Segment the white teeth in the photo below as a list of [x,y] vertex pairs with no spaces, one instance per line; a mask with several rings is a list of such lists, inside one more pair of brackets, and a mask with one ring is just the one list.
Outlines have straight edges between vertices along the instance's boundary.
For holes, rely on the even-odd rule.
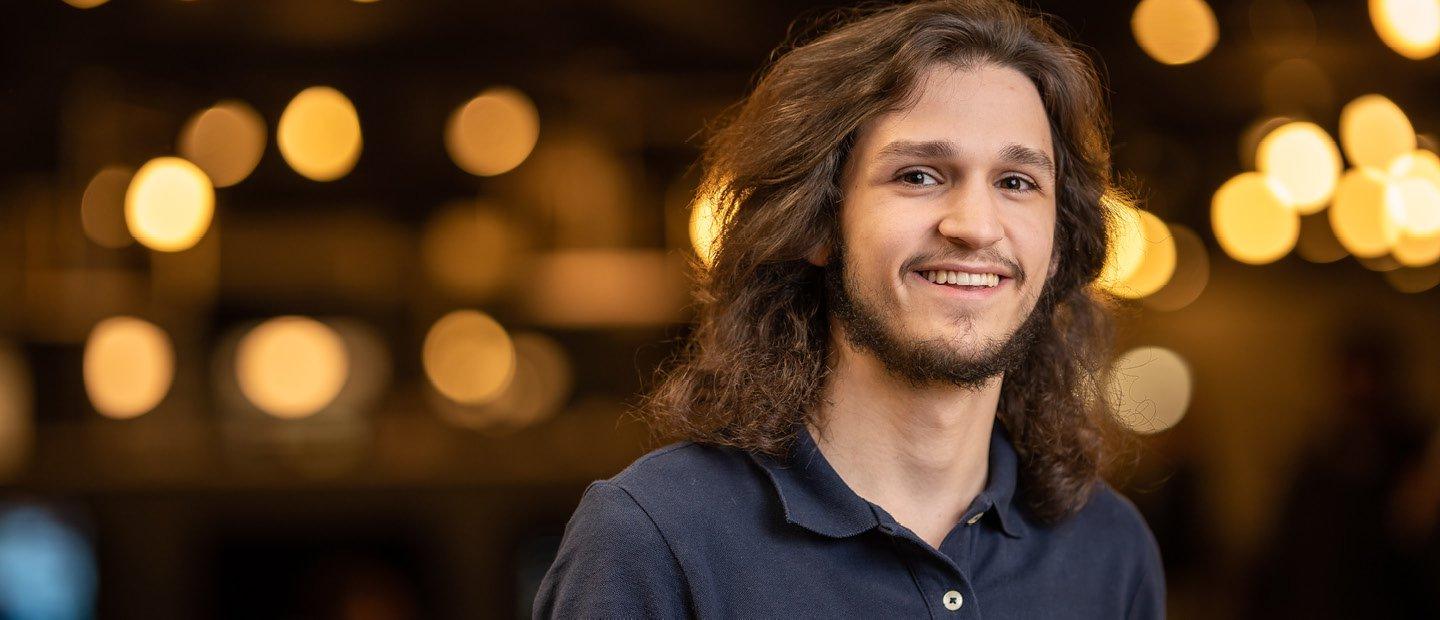
[[921,272],[922,276],[932,283],[943,284],[952,284],[966,286],[978,286],[993,287],[998,285],[1000,278],[997,274],[974,274],[966,272],[934,270]]

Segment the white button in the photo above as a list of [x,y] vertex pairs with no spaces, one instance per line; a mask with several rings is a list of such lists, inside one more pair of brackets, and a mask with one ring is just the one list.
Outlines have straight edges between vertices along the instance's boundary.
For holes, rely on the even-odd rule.
[[962,606],[963,600],[961,595],[958,591],[952,590],[945,593],[942,600],[946,609],[952,611],[958,610]]
[[966,521],[967,525],[973,525],[979,521],[983,517],[984,511],[976,514]]

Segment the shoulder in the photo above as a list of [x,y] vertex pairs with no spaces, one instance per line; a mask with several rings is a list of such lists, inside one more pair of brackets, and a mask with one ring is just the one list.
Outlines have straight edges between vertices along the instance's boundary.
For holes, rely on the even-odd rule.
[[626,491],[645,509],[661,520],[685,519],[687,511],[694,511],[696,517],[721,509],[736,506],[740,500],[754,498],[761,477],[753,460],[748,454],[737,449],[686,442],[678,442],[655,450],[639,458],[606,482]]
[[1104,481],[1099,481],[1085,507],[1071,519],[1073,533],[1090,542],[1092,552],[1114,568],[1110,573],[1116,575],[1132,588],[1130,613],[1126,617],[1148,618],[1163,614],[1165,587],[1162,559],[1156,538],[1135,504]]

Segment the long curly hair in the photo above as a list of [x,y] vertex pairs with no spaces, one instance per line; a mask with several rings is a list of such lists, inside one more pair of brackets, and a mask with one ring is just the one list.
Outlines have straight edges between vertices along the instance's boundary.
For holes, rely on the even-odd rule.
[[698,323],[676,359],[663,370],[637,411],[660,437],[733,447],[776,456],[788,454],[802,421],[817,424],[830,344],[823,270],[805,259],[814,252],[842,246],[838,224],[841,172],[860,127],[878,115],[912,105],[919,76],[938,62],[966,66],[987,62],[1019,71],[1036,85],[1048,116],[1059,172],[1054,246],[1061,259],[1036,306],[1046,324],[1018,370],[1004,376],[997,414],[1013,441],[1021,462],[1020,500],[1036,520],[1054,523],[1082,508],[1107,462],[1116,426],[1098,389],[1113,337],[1113,299],[1092,286],[1101,272],[1116,216],[1105,202],[1129,200],[1110,174],[1110,121],[1095,65],[1040,14],[1003,0],[937,0],[897,6],[846,10],[821,19],[819,33],[778,49],[749,96],[728,112],[708,140],[701,163],[722,224],[710,265],[696,261]]

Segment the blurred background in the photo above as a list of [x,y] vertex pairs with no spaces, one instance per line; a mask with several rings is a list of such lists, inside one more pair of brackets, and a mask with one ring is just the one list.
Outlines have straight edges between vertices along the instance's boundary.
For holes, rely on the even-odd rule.
[[[656,446],[626,411],[689,328],[688,262],[705,257],[716,226],[694,166],[706,125],[739,99],[791,25],[838,5],[795,1],[25,0],[5,3],[0,24],[0,587],[0,618],[397,618],[524,617],[582,489]],[[1440,131],[1440,0],[1303,0],[1039,2],[1102,62],[1115,118],[1115,169],[1139,191],[1139,203],[1108,202],[1125,223],[1100,285],[1127,300],[1109,380],[1116,410],[1142,443],[1138,466],[1113,481],[1141,507],[1163,547],[1173,617],[1436,617],[1440,612],[1440,441],[1434,429],[1440,400],[1440,169],[1435,132]]]

